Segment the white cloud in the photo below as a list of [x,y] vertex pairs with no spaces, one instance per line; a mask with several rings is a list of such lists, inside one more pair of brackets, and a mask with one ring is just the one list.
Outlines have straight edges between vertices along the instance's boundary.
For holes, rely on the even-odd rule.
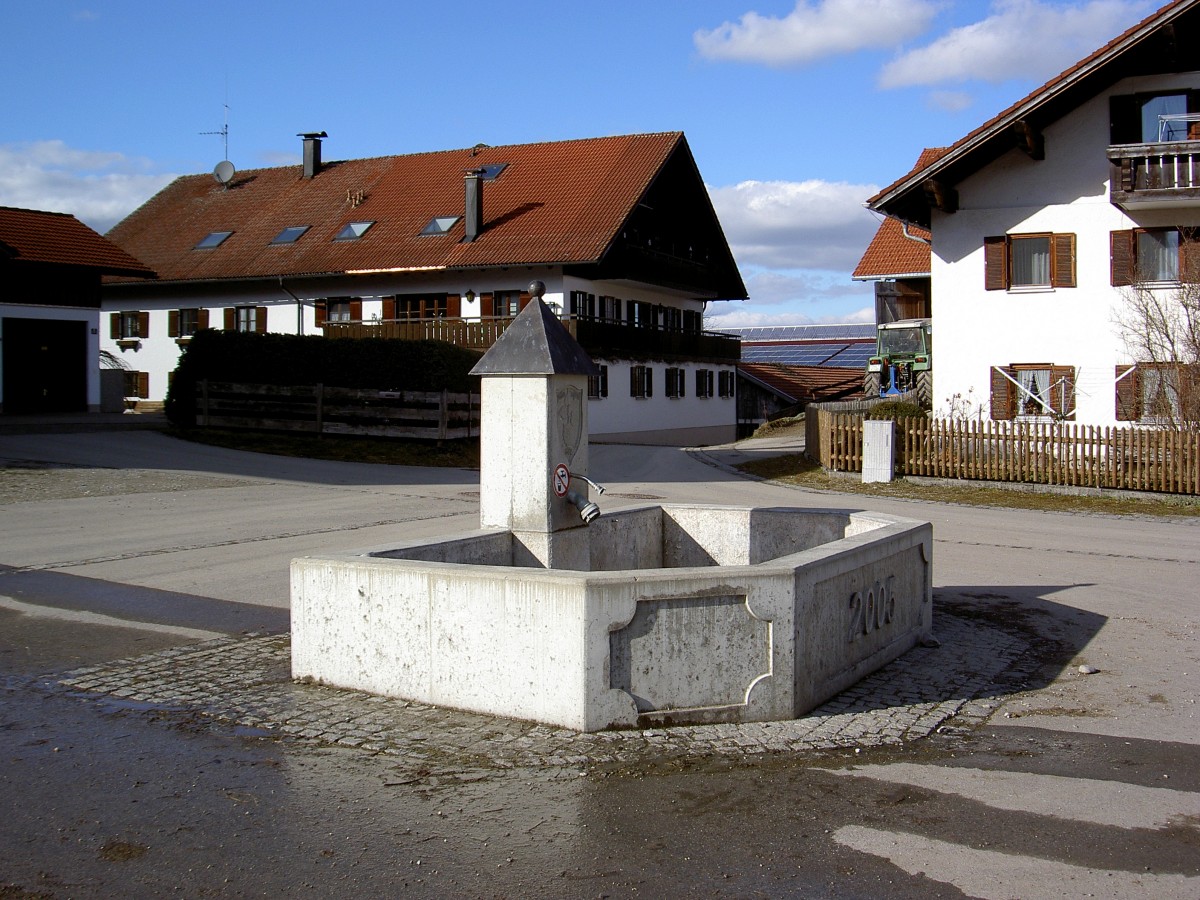
[[802,269],[844,272],[847,279],[876,231],[879,222],[863,208],[863,202],[878,190],[877,186],[810,180],[802,182],[748,181],[731,186],[708,189],[738,265],[793,270]]
[[931,22],[939,4],[933,0],[818,0],[814,3],[798,0],[794,10],[782,18],[761,15],[755,12],[746,12],[738,22],[726,22],[711,30],[699,30],[693,34],[694,44],[702,56],[708,59],[758,63],[774,66],[802,65],[822,58],[863,49],[895,46],[924,32]]
[[954,113],[960,112],[973,105],[974,99],[970,94],[964,92],[939,90],[931,92],[928,99],[929,105],[936,109]]
[[171,174],[151,173],[149,161],[130,158],[118,153],[80,150],[69,147],[60,140],[0,144],[0,205],[72,214],[102,234],[143,203],[175,177]]
[[996,0],[988,17],[976,23],[951,30],[928,45],[904,53],[883,67],[878,80],[881,87],[890,88],[980,80],[996,83],[1011,79],[1045,81],[1094,51],[1143,17],[1155,4],[1150,0],[1094,0],[1066,5],[1035,0]]
[[715,329],[761,325],[828,324],[875,321],[872,285],[851,281],[848,274],[799,271],[758,270],[744,273],[750,299],[745,302],[712,303],[706,311],[705,327]]

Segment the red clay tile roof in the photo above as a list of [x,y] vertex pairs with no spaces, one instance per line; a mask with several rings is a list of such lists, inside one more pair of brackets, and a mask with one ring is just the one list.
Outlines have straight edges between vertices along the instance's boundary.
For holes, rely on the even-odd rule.
[[769,363],[738,363],[739,371],[763,383],[779,394],[795,403],[842,399],[862,393],[864,370],[814,366],[791,366]]
[[[305,179],[299,166],[240,171],[226,189],[208,174],[180,177],[108,233],[111,239],[154,266],[162,280],[205,280],[357,271],[487,267],[504,265],[590,263],[599,261],[658,172],[675,152],[690,154],[682,133],[674,132],[456,150],[325,163],[313,179]],[[477,241],[463,244],[464,223],[460,220],[447,234],[421,237],[421,232],[434,216],[463,216],[465,171],[500,163],[508,165],[496,180],[483,182],[483,229]],[[359,240],[334,242],[333,237],[349,222],[376,221]],[[295,244],[273,246],[270,241],[287,226],[312,226]],[[215,250],[193,249],[207,234],[229,230],[234,233]]]
[[57,264],[84,268],[110,273],[153,277],[153,271],[137,259],[69,214],[4,207],[0,207],[0,260]]
[[[889,217],[884,219],[852,275],[856,279],[868,279],[922,274],[927,275],[931,270],[931,255],[928,243],[912,240],[905,236],[902,225],[898,220]],[[921,153],[910,174],[925,168],[944,156],[949,148],[926,148]],[[913,226],[908,234],[928,241],[931,236],[928,230]]]
[[[884,219],[852,275],[856,279],[866,279],[931,274],[931,253],[929,244],[906,237],[903,232],[903,225],[896,218],[888,217]],[[908,232],[915,238],[930,239],[930,231],[914,226]]]
[[[954,143],[937,158],[915,168],[868,200],[868,207],[884,211],[903,195],[915,190],[919,191],[922,184],[980,145],[995,138],[1007,127],[1056,97],[1107,63],[1112,62],[1162,26],[1172,23],[1191,10],[1200,0],[1174,0],[1142,20],[1093,53],[1073,65]],[[1189,44],[1185,43],[1179,52],[1185,56],[1191,52]]]

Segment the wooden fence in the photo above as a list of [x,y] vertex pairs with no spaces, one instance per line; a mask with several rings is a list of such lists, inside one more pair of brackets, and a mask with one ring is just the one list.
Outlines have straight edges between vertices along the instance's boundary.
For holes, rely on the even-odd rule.
[[[1195,495],[1200,493],[1200,434],[1172,430],[1115,428],[1060,423],[1035,423],[913,418],[897,420],[894,442],[896,474],[1136,490]],[[819,461],[828,468],[841,471],[862,471],[863,417],[843,412],[828,413],[827,456]]]
[[197,384],[197,426],[295,431],[313,434],[343,434],[439,440],[476,437],[479,433],[480,395],[467,393],[387,391],[331,387],[320,384],[308,386],[283,386],[202,381]]

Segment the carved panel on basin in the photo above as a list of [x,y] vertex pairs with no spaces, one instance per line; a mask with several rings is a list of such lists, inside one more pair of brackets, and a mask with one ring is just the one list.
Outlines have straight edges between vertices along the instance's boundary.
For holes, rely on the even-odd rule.
[[744,594],[641,600],[630,624],[610,635],[610,687],[628,692],[634,698],[639,712],[695,709],[744,705],[749,687],[771,671],[771,623],[755,618],[748,608]]

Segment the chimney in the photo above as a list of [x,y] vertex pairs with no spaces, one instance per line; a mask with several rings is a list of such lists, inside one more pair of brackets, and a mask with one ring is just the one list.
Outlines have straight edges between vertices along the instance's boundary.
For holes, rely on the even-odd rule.
[[483,201],[482,197],[483,169],[467,170],[465,177],[465,218],[464,225],[465,231],[464,242],[473,242],[478,236],[482,228],[483,220]]
[[327,137],[326,131],[312,133],[298,133],[303,139],[303,178],[312,179],[321,169],[321,139]]

